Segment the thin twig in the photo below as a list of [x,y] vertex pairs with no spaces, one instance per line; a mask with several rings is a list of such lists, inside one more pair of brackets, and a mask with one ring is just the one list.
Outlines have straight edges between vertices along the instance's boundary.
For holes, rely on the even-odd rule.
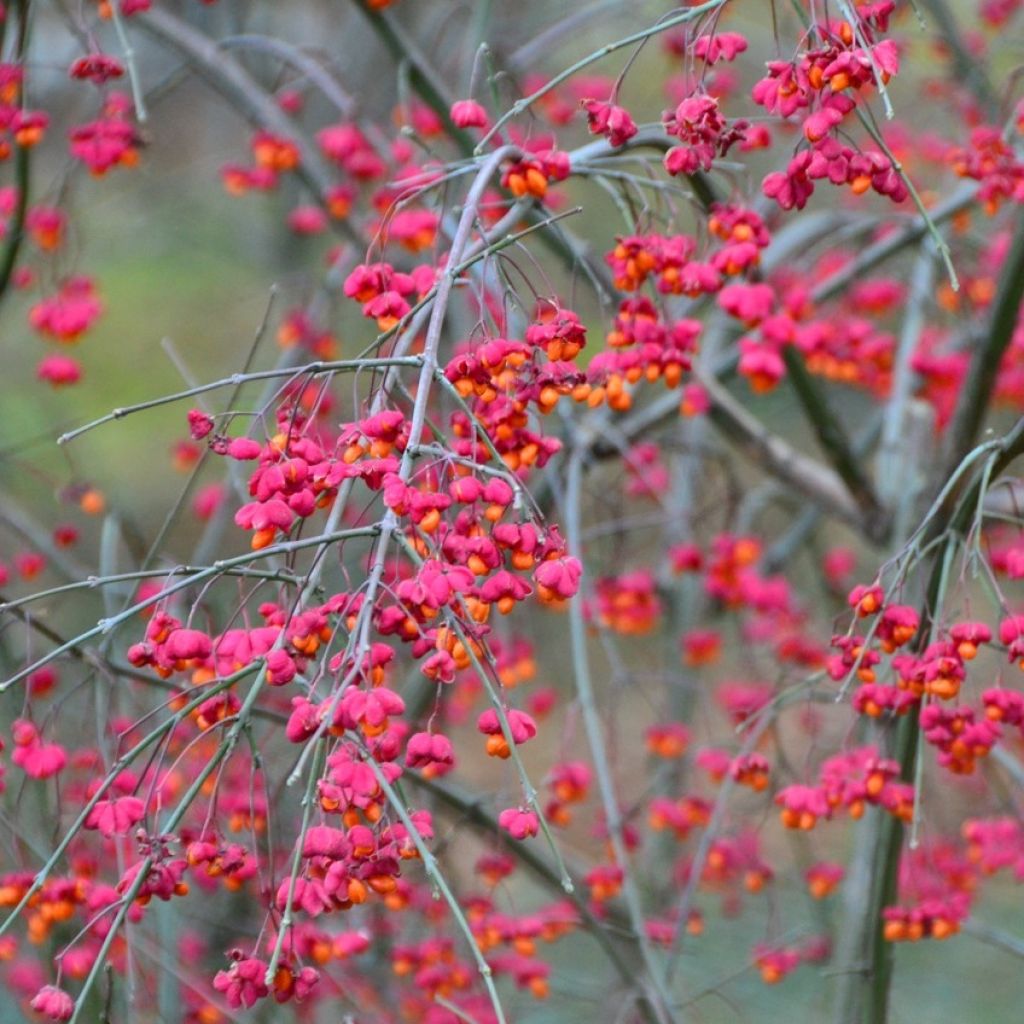
[[111,17],[123,54],[130,85],[136,116],[140,124],[146,124],[148,117],[145,101],[145,96],[135,58],[135,52],[127,33],[119,2],[114,2],[109,5]]
[[[667,990],[647,937],[640,895],[630,868],[629,857],[623,834],[623,820],[608,761],[589,663],[583,607],[582,589],[569,602],[571,652],[577,696],[597,781],[614,860],[622,873],[622,890],[632,928],[636,934],[646,976],[641,986],[652,991],[646,996],[660,1021],[675,1021],[670,994]],[[584,450],[577,447],[569,459],[564,518],[569,549],[578,557],[582,554],[580,546],[582,498],[581,491]]]
[[555,75],[539,89],[515,102],[509,110],[497,119],[476,145],[476,153],[482,153],[488,143],[508,121],[520,115],[563,82],[587,67],[620,49],[634,45],[679,25],[687,23],[725,6],[730,0],[710,0],[705,3],[665,17],[654,25],[607,44]]

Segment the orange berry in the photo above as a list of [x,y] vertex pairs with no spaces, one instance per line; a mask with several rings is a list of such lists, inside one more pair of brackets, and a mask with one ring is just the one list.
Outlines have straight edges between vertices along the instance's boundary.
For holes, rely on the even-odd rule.
[[82,511],[88,515],[100,515],[106,510],[106,504],[104,496],[98,489],[92,488],[88,488],[82,495],[79,501],[79,505]]

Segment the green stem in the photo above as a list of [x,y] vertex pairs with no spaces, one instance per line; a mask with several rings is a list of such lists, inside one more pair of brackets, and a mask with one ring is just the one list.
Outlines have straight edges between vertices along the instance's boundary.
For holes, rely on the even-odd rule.
[[367,19],[395,62],[408,65],[412,87],[441,120],[449,137],[456,143],[461,151],[468,155],[473,152],[473,140],[467,131],[456,126],[449,115],[453,98],[448,95],[445,85],[413,41],[396,22],[384,12],[371,9],[364,0],[355,0],[355,5]]
[[873,487],[863,470],[861,461],[856,455],[843,427],[816,381],[807,369],[802,356],[793,346],[787,346],[783,353],[790,381],[823,449],[867,519],[870,533],[881,533],[884,520],[884,514]]
[[[29,203],[30,183],[30,151],[28,147],[18,145],[15,160],[15,183],[17,194],[15,210],[8,226],[7,238],[0,260],[0,302],[7,293],[20,249],[25,236],[25,221]],[[24,75],[24,63],[28,45],[29,15],[30,0],[18,0],[18,32],[13,60],[20,64]],[[26,87],[23,80],[22,95]]]
[[986,338],[983,344],[976,348],[965,380],[961,388],[958,404],[950,430],[949,465],[954,466],[958,464],[973,444],[979,432],[992,395],[999,366],[1008,347],[1018,322],[1022,298],[1024,294],[1024,212],[1018,218],[1011,248],[1003,265],[996,297]]
[[19,145],[16,152],[15,165],[15,180],[17,195],[16,206],[8,230],[7,239],[0,260],[0,300],[4,297],[7,293],[21,246],[25,236],[24,226],[29,203],[30,183],[30,148]]
[[[893,950],[882,934],[882,909],[896,900],[904,830],[900,821],[874,811],[863,824],[858,846],[852,862],[861,868],[859,875],[847,877],[857,904],[850,905],[838,961],[837,1024],[885,1024],[893,969]],[[939,547],[927,582],[917,643],[921,649],[931,640],[941,617],[942,598],[948,581],[952,554],[960,540],[971,529],[986,488],[1024,451],[1024,416],[1002,440],[990,449],[987,464],[967,489],[958,496],[954,488],[949,488],[933,517],[930,512],[924,546],[935,544]],[[913,781],[920,730],[916,716],[907,716],[886,730],[893,737],[889,754],[900,763],[902,780]]]
[[946,0],[919,0],[934,20],[942,38],[949,49],[956,82],[967,82],[990,118],[995,117],[999,109],[999,100],[986,73],[984,62],[971,55],[952,10]]

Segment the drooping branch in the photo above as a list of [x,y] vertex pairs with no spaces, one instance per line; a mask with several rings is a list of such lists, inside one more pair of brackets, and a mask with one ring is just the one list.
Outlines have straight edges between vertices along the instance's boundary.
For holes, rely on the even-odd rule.
[[[301,160],[294,173],[303,181],[317,203],[324,204],[332,184],[314,149],[302,138],[296,126],[250,74],[214,40],[197,31],[181,18],[161,7],[134,16],[140,26],[158,41],[174,51],[193,68],[196,74],[221,95],[253,125],[294,141],[300,150]],[[362,250],[366,250],[366,242],[347,218],[342,220],[331,219],[332,225]]]
[[[886,1024],[893,963],[893,947],[883,936],[882,910],[896,898],[905,827],[898,818],[874,814],[863,824],[846,882],[849,897],[837,955],[835,1017],[836,1024]],[[930,642],[941,623],[944,593],[948,582],[950,556],[973,523],[987,487],[1024,453],[1024,417],[989,454],[987,465],[975,472],[973,483],[961,494],[949,487],[948,496],[928,523],[921,548],[936,545],[922,603],[918,641],[919,651]],[[889,755],[899,762],[903,781],[911,781],[921,732],[916,715],[908,715],[884,726],[881,739],[890,741]]]
[[709,415],[714,423],[751,461],[782,482],[791,485],[825,511],[855,527],[862,527],[872,536],[885,527],[881,516],[866,521],[861,505],[853,499],[838,474],[795,449],[781,437],[771,432],[713,377],[698,376],[710,402]]
[[[615,863],[621,872],[623,894],[631,927],[636,934],[643,965],[644,977],[641,983],[654,1014],[659,1021],[672,1023],[676,1020],[668,990],[646,934],[640,893],[632,870],[623,832],[624,824],[621,808],[613,780],[598,710],[586,644],[586,634],[583,613],[583,595],[580,591],[570,602],[570,645],[577,697],[596,775],[606,825]],[[570,458],[565,503],[565,528],[570,550],[581,556],[582,467],[584,452],[576,449]]]
[[696,20],[705,15],[721,10],[730,0],[709,0],[704,3],[670,14],[649,27],[604,45],[553,76],[542,86],[529,95],[515,102],[508,111],[499,117],[477,144],[478,153],[498,133],[505,124],[525,111],[564,82],[589,66],[619,50],[639,44],[654,36],[670,29]]
[[949,50],[952,60],[952,69],[958,81],[967,83],[991,120],[998,116],[999,101],[986,70],[985,62],[972,55],[958,24],[957,19],[947,0],[917,0],[934,21],[943,42]]
[[[475,146],[473,140],[466,131],[455,126],[451,119],[450,110],[453,99],[438,74],[417,45],[388,13],[374,10],[363,0],[353,0],[358,9],[364,14],[395,62],[411,69],[411,84],[421,98],[444,123],[448,136],[467,159],[483,152],[482,143]],[[549,231],[540,232],[539,238],[546,247],[559,258],[570,272],[582,264],[603,301],[614,296],[614,289],[604,266],[590,256],[587,247],[566,230],[554,227]],[[524,212],[528,222],[535,223],[543,218],[542,210],[534,209]]]

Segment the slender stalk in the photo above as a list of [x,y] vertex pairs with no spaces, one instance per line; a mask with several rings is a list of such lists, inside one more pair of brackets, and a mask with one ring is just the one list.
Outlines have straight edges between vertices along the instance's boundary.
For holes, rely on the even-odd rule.
[[[304,843],[311,824],[313,808],[316,804],[315,794],[316,786],[322,770],[322,757],[314,762],[310,771],[306,789],[302,801],[302,816],[299,831],[295,841],[283,915],[277,930],[277,935],[264,978],[264,983],[269,987],[273,985],[287,934],[292,927],[294,910],[293,905],[296,887],[301,868]],[[321,752],[324,745],[320,744]]]
[[284,40],[265,35],[245,34],[219,40],[217,45],[225,50],[242,49],[269,54],[289,66],[300,72],[319,89],[323,96],[331,102],[343,116],[350,117],[355,113],[357,105],[354,97],[347,93],[319,62],[301,49]]
[[366,358],[331,361],[316,361],[299,366],[232,374],[231,376],[114,410],[58,437],[56,442],[61,446],[98,427],[134,414],[227,387],[239,387],[250,382],[283,378],[294,378],[306,375],[315,376],[331,373],[358,372],[396,366],[417,367],[422,362],[418,356],[404,357]]
[[226,568],[247,564],[253,560],[292,552],[327,543],[334,543],[354,537],[376,535],[380,527],[373,526],[332,532],[313,537],[284,542],[242,555],[219,561],[188,578],[170,585],[157,594],[139,601],[114,616],[100,620],[97,625],[85,631],[18,672],[0,684],[0,693],[6,692],[10,687],[45,665],[88,640],[100,635],[106,634],[137,613],[198,582],[216,577]]
[[[170,568],[137,571],[98,576],[91,576],[86,579],[38,591],[16,599],[5,600],[0,595],[0,614],[11,611],[29,604],[71,592],[112,587],[119,583],[132,582],[148,579],[182,576],[193,576],[203,572],[205,567],[187,566],[178,566]],[[299,582],[299,577],[286,570],[260,570],[248,568],[226,568],[222,570],[223,575],[262,579],[293,584]]]
[[[249,720],[249,715],[262,688],[262,682],[258,679],[252,686],[225,738],[191,783],[174,810],[163,824],[158,834],[166,835],[174,832],[206,782],[222,762],[230,757],[244,728]],[[107,962],[110,948],[134,901],[149,875],[156,861],[151,853],[142,862],[131,886],[122,898],[122,903],[77,997],[74,1011],[69,1024],[75,1024],[86,1004],[86,998],[97,978],[100,970]],[[262,665],[262,659],[255,665]]]
[[141,124],[145,124],[148,119],[144,92],[135,58],[135,51],[127,33],[119,3],[115,2],[110,4],[111,19],[124,57],[137,119]]
[[[29,147],[18,146],[15,159],[14,180],[16,191],[15,207],[5,233],[5,240],[0,259],[0,302],[6,296],[25,235],[25,221],[29,204],[31,180],[31,152]],[[30,0],[18,0],[17,7],[18,30],[13,56],[14,62],[20,66],[23,76],[25,72],[24,66],[28,48]],[[22,94],[27,86],[23,77]]]
[[541,88],[514,103],[508,111],[496,120],[494,124],[477,143],[475,151],[481,153],[487,144],[509,121],[525,112],[531,106],[581,70],[619,50],[642,42],[653,36],[694,20],[725,6],[730,0],[709,0],[709,2],[677,12],[663,18],[654,25],[607,44],[571,65],[551,78]]
[[[498,838],[510,854],[537,879],[559,897],[568,897],[584,924],[588,933],[602,949],[625,985],[632,987],[635,983],[636,936],[631,932],[628,921],[617,907],[610,907],[606,921],[595,917],[588,903],[579,893],[579,885],[566,894],[559,869],[551,866],[526,843],[514,841],[502,832],[495,817],[485,810],[483,797],[468,792],[447,781],[431,780],[416,772],[407,772],[402,779],[428,793],[457,814],[461,820],[490,838]],[[573,874],[578,874],[577,869],[571,869]]]
[[86,802],[81,811],[41,868],[36,873],[30,886],[0,925],[0,937],[8,930],[35,895],[43,886],[71,843],[84,826],[85,821],[93,809],[103,798],[121,772],[136,760],[138,756],[172,730],[192,712],[211,697],[221,692],[257,669],[258,665],[252,664],[232,675],[206,688],[178,711],[174,716],[152,730],[128,751],[120,756],[100,783],[96,791]]
[[482,955],[479,945],[459,902],[452,891],[432,852],[426,845],[402,800],[372,756],[367,755],[365,760],[373,772],[379,786],[406,829],[418,853],[426,872],[446,902],[459,929],[465,938],[484,984],[499,1024],[505,1024],[506,1019],[495,987],[491,968]]
[[981,942],[1019,958],[1024,958],[1024,939],[1000,929],[972,918],[962,924],[961,928],[962,932]]
[[957,406],[949,433],[949,467],[953,468],[960,462],[977,437],[987,410],[1001,361],[1009,345],[1018,322],[1024,290],[1024,213],[1018,213],[1012,245],[1003,265],[985,341],[975,349],[966,377],[961,387]]
[[[482,154],[482,144],[474,147],[473,140],[467,132],[454,126],[449,114],[452,100],[441,78],[418,47],[396,20],[386,12],[372,10],[364,0],[354,0],[355,4],[366,17],[392,57],[398,65],[409,69],[412,87],[444,123],[449,138],[468,159]],[[603,264],[590,258],[586,246],[562,229],[542,232],[539,237],[543,244],[558,257],[570,272],[581,265],[602,300],[608,300],[616,294]],[[543,220],[542,211],[535,206],[526,210],[526,219],[534,223]],[[718,4],[728,0],[716,0]]]
[[926,231],[931,237],[945,267],[949,283],[953,291],[958,291],[960,286],[959,280],[948,245],[939,230],[937,224],[912,180],[876,126],[870,111],[856,107],[856,114],[861,123],[872,139],[889,161],[892,168],[904,185],[922,220]]
[[15,170],[16,205],[6,232],[6,238],[0,258],[0,301],[7,294],[12,276],[25,235],[25,223],[30,197],[30,184],[31,151],[29,147],[18,146],[15,158]]
[[882,100],[886,118],[891,121],[894,117],[895,113],[884,78],[875,59],[871,42],[865,36],[861,27],[860,19],[848,0],[837,0],[838,6],[844,17],[854,30],[855,39],[868,59],[879,94]]
[[488,672],[474,653],[465,629],[456,617],[449,613],[447,620],[466,647],[475,670],[483,683],[497,715],[504,739],[510,750],[510,756],[519,776],[524,798],[537,817],[546,841],[557,866],[561,887],[564,893],[571,894],[574,890],[575,884],[568,872],[561,852],[552,832],[544,810],[539,801],[537,791],[530,779],[518,750],[505,707]]
[[[847,895],[847,906],[836,957],[836,995],[834,1007],[836,1024],[885,1024],[892,973],[892,945],[883,940],[881,910],[895,899],[904,831],[901,821],[874,811],[862,822],[844,891]],[[985,488],[1024,452],[1024,418],[1020,419],[1013,429],[995,446],[988,446],[989,462],[960,496],[949,486],[934,513],[928,515],[923,548],[935,548],[920,616],[919,645],[925,645],[941,621],[943,597],[949,573],[950,555],[956,543],[970,530]],[[908,716],[889,726],[880,738],[892,737],[889,755],[900,763],[902,780],[913,781],[920,730],[915,716]]]
[[[581,590],[569,601],[570,635],[573,669],[578,700],[596,777],[610,842],[615,862],[622,872],[622,891],[631,925],[636,935],[645,975],[640,986],[649,992],[646,997],[660,1022],[673,1022],[677,1019],[672,1009],[672,1001],[647,937],[640,895],[630,868],[629,857],[623,834],[623,819],[611,774],[589,663],[583,607],[583,595]],[[569,460],[564,518],[569,549],[577,555],[581,554],[580,542],[582,497],[581,491],[584,451],[577,447]]]

